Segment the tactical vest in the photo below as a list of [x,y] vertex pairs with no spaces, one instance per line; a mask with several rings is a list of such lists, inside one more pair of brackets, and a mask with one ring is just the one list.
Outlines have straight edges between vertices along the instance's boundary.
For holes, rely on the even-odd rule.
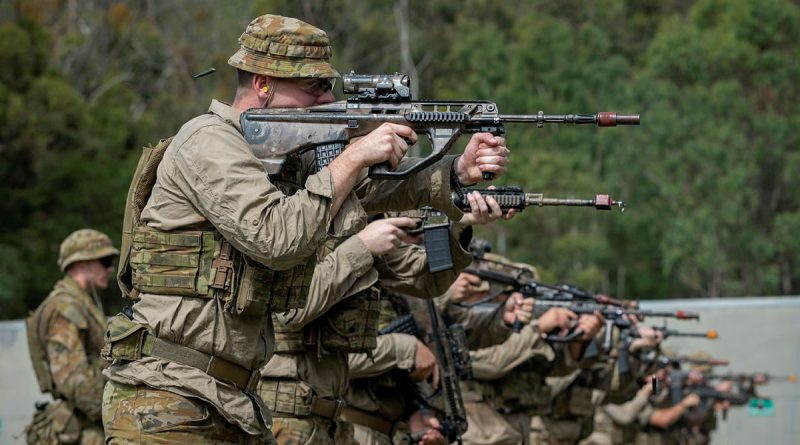
[[104,341],[104,317],[92,313],[80,299],[84,296],[78,294],[79,291],[63,281],[58,282],[53,290],[41,305],[26,318],[26,330],[30,356],[40,390],[44,393],[51,393],[54,398],[64,398],[56,389],[53,380],[45,342],[48,326],[41,321],[50,319],[59,302],[70,301],[68,310],[61,311],[60,315],[74,322],[78,327],[82,337],[81,339],[90,362],[95,362]]
[[545,376],[552,366],[548,363],[534,358],[518,366],[510,375],[491,383],[483,384],[484,398],[493,400],[496,409],[502,413],[514,413],[523,412],[533,416],[549,414],[552,398],[551,390],[545,381]]
[[[290,353],[316,349],[320,352],[324,349],[346,353],[370,352],[377,347],[378,325],[381,307],[380,289],[373,286],[344,299],[329,309],[324,315],[301,329],[291,329],[273,315],[275,338],[275,352]],[[323,258],[334,250],[347,238],[331,238],[326,242],[321,254]]]
[[172,138],[162,140],[154,147],[145,147],[136,168],[126,202],[118,275],[118,281],[124,296],[136,300],[141,292],[202,298],[217,298],[223,301],[225,309],[239,315],[257,316],[270,312],[280,312],[305,306],[315,262],[313,255],[306,263],[284,271],[274,271],[250,259],[234,248],[215,230],[178,230],[166,232],[141,224],[140,217],[155,184],[157,169]]

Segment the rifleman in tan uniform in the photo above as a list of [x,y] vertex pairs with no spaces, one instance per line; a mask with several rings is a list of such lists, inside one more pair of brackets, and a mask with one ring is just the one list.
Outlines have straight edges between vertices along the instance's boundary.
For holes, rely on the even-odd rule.
[[[415,336],[408,333],[388,333],[377,337],[377,347],[368,353],[352,353],[349,357],[351,385],[347,394],[346,418],[354,423],[359,443],[377,445],[391,444],[393,435],[408,432],[417,434],[438,426],[430,420],[436,412],[430,409],[419,409],[423,403],[419,398],[426,392],[414,389],[418,386],[431,386],[417,367],[424,360],[424,356],[435,357],[428,347]],[[381,284],[394,290],[381,303],[381,328],[402,316],[413,315],[424,320],[429,316],[421,301],[414,297],[429,298],[450,286],[441,287],[447,280],[443,280],[438,287],[420,281],[415,288],[399,288],[392,283],[381,279]],[[510,333],[510,327],[504,320],[504,312],[476,314],[472,311],[450,311],[445,318],[452,323],[461,323],[469,331],[480,330],[485,340],[487,336],[501,335],[500,341]],[[465,255],[462,261],[456,261],[458,270],[469,264],[471,257]],[[426,433],[422,443],[434,443],[437,439],[434,434]],[[418,329],[422,329],[426,324],[420,320],[416,321]],[[441,299],[449,299],[449,289]],[[433,380],[438,376],[438,372],[433,371]],[[452,281],[456,277],[452,274],[448,281]],[[445,440],[438,434],[438,441]],[[444,306],[448,306],[446,302],[440,302]],[[495,210],[493,214],[501,214]],[[426,317],[418,317],[424,313]]]
[[66,274],[55,286],[50,294],[26,321],[29,346],[33,366],[41,390],[51,394],[56,401],[39,408],[27,430],[27,442],[34,444],[102,444],[104,440],[101,418],[101,401],[105,379],[101,373],[104,363],[100,358],[106,319],[94,289],[105,289],[113,273],[114,261],[118,253],[108,236],[95,230],[81,229],[70,234],[60,245],[58,265]]
[[[402,182],[383,185],[368,182],[358,195],[355,184],[364,178],[366,167],[384,162],[396,167],[417,135],[408,127],[386,124],[352,144],[327,166],[316,171],[312,152],[287,158],[280,173],[269,177],[241,134],[239,119],[242,110],[261,107],[306,107],[332,101],[332,79],[339,75],[329,63],[331,52],[325,32],[296,19],[267,15],[254,19],[240,38],[241,48],[228,62],[238,69],[239,85],[232,105],[213,100],[208,113],[186,123],[174,138],[144,151],[130,189],[126,211],[119,279],[124,293],[135,301],[131,314],[114,316],[109,326],[104,356],[115,362],[105,373],[111,379],[104,393],[103,420],[110,443],[147,443],[161,440],[203,442],[272,442],[270,412],[254,391],[261,375],[259,370],[274,352],[272,314],[305,307],[319,250],[331,237],[350,237],[368,210],[359,200],[368,195],[375,205],[414,208],[446,194],[428,184],[448,184],[453,173],[463,182],[481,174],[481,169],[449,157],[410,181],[422,181],[427,186],[402,188]],[[475,152],[495,154],[481,142],[506,153],[502,139],[477,135]],[[461,217],[452,205],[448,210]]]

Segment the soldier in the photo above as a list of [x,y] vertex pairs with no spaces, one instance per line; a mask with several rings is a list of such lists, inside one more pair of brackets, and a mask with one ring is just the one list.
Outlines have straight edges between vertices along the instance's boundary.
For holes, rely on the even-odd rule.
[[[594,417],[594,427],[591,435],[579,443],[583,445],[622,445],[632,443],[642,426],[639,422],[649,405],[648,401],[653,389],[652,375],[645,378],[640,378],[656,371],[657,362],[650,359],[649,364],[635,359],[634,355],[639,354],[644,350],[654,353],[663,339],[661,332],[648,327],[637,325],[638,337],[630,343],[629,350],[631,354],[628,360],[628,371],[620,370],[619,361],[615,364],[618,377],[612,380],[612,386],[616,387],[607,393],[605,398],[596,411]],[[623,384],[623,375],[628,372],[628,384]],[[642,382],[637,390],[635,383]]]
[[65,275],[55,286],[52,292],[26,320],[29,348],[34,369],[41,391],[51,394],[56,402],[40,408],[34,417],[34,423],[26,429],[28,443],[65,443],[102,444],[104,440],[101,418],[101,400],[105,380],[101,373],[103,364],[99,356],[103,341],[106,318],[94,289],[105,289],[113,272],[115,258],[119,253],[108,236],[93,229],[81,229],[70,234],[62,243],[59,250],[58,265]]
[[[512,334],[500,343],[483,341],[470,346],[476,348],[470,351],[474,376],[473,380],[463,382],[465,405],[470,426],[464,437],[464,442],[470,444],[504,444],[529,443],[529,434],[532,415],[541,414],[543,409],[549,408],[550,392],[545,383],[545,376],[551,372],[563,374],[573,367],[583,340],[575,342],[578,347],[558,345],[554,348],[541,340],[542,333],[565,329],[578,318],[576,314],[562,308],[553,308],[544,313],[535,323],[529,325],[530,317],[521,320],[523,328],[519,333]],[[470,274],[463,274],[465,280],[473,282],[466,286],[454,284],[453,301],[458,302],[468,302],[472,299],[481,300],[490,289]],[[513,263],[498,255],[484,254],[483,258],[491,260],[490,266],[503,273],[505,264],[529,270],[531,278],[537,278],[537,272],[529,265]],[[594,316],[584,316],[578,321],[580,328],[590,336],[600,328],[600,321]],[[534,298],[525,298],[519,293],[508,294],[506,289],[499,297],[508,296],[508,301],[531,308],[535,305]],[[471,295],[470,289],[480,291]],[[511,318],[506,320],[509,324],[515,321]]]
[[[508,151],[502,139],[486,134],[474,134],[462,157],[449,156],[405,181],[372,181],[365,179],[367,167],[385,162],[396,168],[417,135],[408,127],[387,123],[352,144],[327,166],[315,172],[313,151],[288,157],[280,173],[269,177],[241,134],[240,112],[253,107],[306,107],[332,101],[333,79],[339,75],[329,62],[331,51],[326,33],[300,20],[265,14],[250,23],[240,38],[241,49],[228,60],[238,71],[239,84],[232,105],[213,100],[208,113],[186,123],[174,138],[144,152],[130,189],[124,225],[120,283],[124,293],[136,301],[129,316],[119,314],[110,321],[104,355],[115,362],[106,372],[110,381],[104,393],[103,418],[109,443],[166,441],[213,442],[272,441],[270,412],[254,391],[275,344],[271,314],[305,307],[319,250],[331,238],[336,250],[343,239],[362,254],[367,250],[354,235],[365,227],[367,212],[410,209],[432,204],[457,220],[463,216],[451,203],[450,182],[473,183],[480,179],[483,170],[503,174]],[[386,239],[399,241],[402,221],[385,228]]]
[[[470,254],[459,244],[460,232],[466,225],[498,219],[503,216],[496,202],[490,198],[488,203],[479,195],[473,209],[451,231],[451,248],[455,265],[454,270],[431,274],[427,272],[427,258],[422,247],[411,244],[397,245],[385,230],[396,230],[396,225],[408,217],[377,219],[350,239],[329,241],[321,253],[322,261],[316,266],[309,293],[309,300],[305,308],[275,315],[276,353],[262,371],[262,378],[257,390],[275,416],[272,431],[280,444],[308,443],[354,443],[352,425],[338,420],[340,416],[347,421],[348,410],[344,399],[348,384],[348,354],[372,352],[376,357],[384,354],[377,341],[380,295],[384,289],[400,289],[423,298],[432,298],[445,290],[455,277],[455,272],[469,264]],[[418,240],[400,232],[402,241]],[[488,205],[492,212],[480,209],[481,205]],[[379,278],[383,289],[378,289],[375,283]]]
[[[359,444],[390,445],[394,434],[405,428],[412,434],[421,434],[420,444],[437,444],[446,442],[439,432],[440,424],[431,409],[419,408],[421,403],[432,403],[424,398],[427,391],[419,390],[420,387],[434,388],[439,382],[436,358],[427,345],[410,333],[389,333],[378,336],[378,347],[368,353],[350,354],[351,384],[347,396],[348,406],[345,410],[346,417],[354,423]],[[491,335],[509,336],[511,323],[517,319],[530,320],[532,307],[518,307],[513,303],[506,306],[505,310],[492,313],[474,314],[469,311],[449,312],[448,318],[456,317],[454,321],[464,324],[469,331],[481,331],[484,342]],[[419,301],[404,295],[390,294],[382,304],[381,322],[384,326],[401,316],[412,314],[418,318],[427,320],[429,315],[425,309],[419,308]],[[462,289],[469,284],[462,273],[448,291],[451,295],[453,288]],[[429,385],[425,381],[430,374],[432,378]],[[426,323],[418,323],[423,329]]]

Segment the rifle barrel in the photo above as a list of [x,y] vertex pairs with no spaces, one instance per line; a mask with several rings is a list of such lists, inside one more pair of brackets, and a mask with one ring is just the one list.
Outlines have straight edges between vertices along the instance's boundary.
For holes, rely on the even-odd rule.
[[619,114],[615,112],[602,112],[595,114],[577,114],[555,115],[546,115],[541,111],[535,115],[502,115],[498,116],[498,120],[512,123],[536,123],[540,128],[545,123],[593,124],[603,127],[611,127],[619,125],[640,125],[640,114]]
[[545,198],[543,194],[533,193],[525,193],[525,200],[526,206],[579,206],[594,207],[600,210],[609,210],[614,206],[619,206],[624,212],[624,203],[621,201],[615,201],[610,195],[604,194],[597,194],[594,199],[551,198]]

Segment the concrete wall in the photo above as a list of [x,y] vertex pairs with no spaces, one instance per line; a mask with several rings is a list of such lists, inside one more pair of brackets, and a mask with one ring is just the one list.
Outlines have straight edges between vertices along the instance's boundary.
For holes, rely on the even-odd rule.
[[[738,298],[690,300],[666,300],[642,303],[643,308],[657,310],[671,310],[684,309],[698,312],[702,315],[699,322],[673,321],[668,324],[673,329],[704,331],[712,328],[719,332],[720,337],[717,341],[683,338],[671,338],[666,341],[666,346],[684,355],[700,349],[710,353],[713,357],[730,360],[730,366],[718,368],[719,372],[767,372],[777,375],[799,374],[800,370],[800,297],[760,298]],[[718,431],[712,439],[715,444],[800,444],[800,383],[770,383],[759,387],[759,395],[771,397],[774,402],[774,415],[768,417],[752,416],[747,409],[741,407],[730,410],[726,421],[718,421]],[[650,319],[647,324],[659,324],[660,320]]]
[[[721,339],[714,341],[675,338],[667,340],[667,346],[681,353],[690,353],[701,348],[716,357],[730,360],[729,370],[739,372],[767,371],[774,374],[797,374],[800,367],[800,297],[784,298],[755,298],[703,300],[673,300],[642,303],[644,308],[658,310],[684,309],[700,312],[701,322],[671,322],[669,326],[676,329],[693,330],[717,329]],[[32,416],[35,401],[49,399],[40,394],[29,359],[24,323],[20,320],[0,322],[0,393],[2,397],[0,404],[0,444],[24,443],[24,437],[14,441],[14,435],[20,435]],[[719,430],[713,439],[716,444],[800,444],[800,383],[771,383],[761,387],[761,394],[772,397],[775,404],[775,414],[770,417],[752,417],[744,407],[730,410],[727,421],[719,423]],[[660,324],[660,320],[652,319],[647,323]]]
[[23,431],[26,425],[31,421],[34,410],[34,403],[40,400],[44,401],[52,399],[48,396],[40,393],[35,377],[28,351],[24,321],[20,320],[0,321],[0,392],[1,396],[0,409],[0,444],[25,444]]

